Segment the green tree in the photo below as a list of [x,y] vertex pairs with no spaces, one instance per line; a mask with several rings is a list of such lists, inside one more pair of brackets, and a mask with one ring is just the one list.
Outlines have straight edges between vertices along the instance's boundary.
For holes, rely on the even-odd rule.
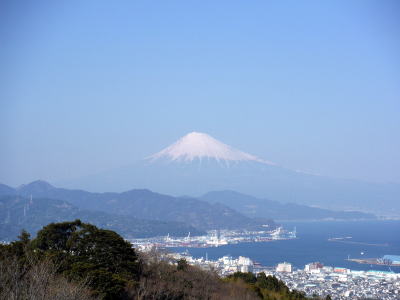
[[235,280],[240,279],[244,281],[246,283],[250,284],[254,284],[257,282],[257,278],[256,277],[253,273],[249,272],[236,272],[232,275],[228,276],[229,277],[235,279]]
[[131,245],[115,232],[108,230],[100,229],[93,225],[82,223],[79,219],[72,222],[53,223],[46,226],[38,232],[36,239],[32,241],[33,248],[37,249],[44,255],[52,258],[60,263],[59,271],[69,278],[76,280],[88,280],[94,291],[105,299],[115,299],[122,298],[124,293],[124,287],[128,284],[133,286],[139,277],[139,267],[137,255]]
[[272,299],[281,300],[297,300],[307,299],[304,293],[295,290],[291,291],[289,289],[284,282],[278,279],[274,276],[266,276],[264,272],[259,273],[256,277],[253,273],[247,273],[237,272],[227,277],[227,280],[236,282],[236,281],[240,280],[247,284],[247,288],[255,292],[261,299],[268,300],[274,300]]
[[177,261],[177,270],[179,271],[183,271],[187,270],[188,266],[189,266],[186,260],[185,259],[181,259]]
[[26,260],[27,252],[30,245],[30,235],[27,231],[23,230],[22,230],[20,235],[18,236],[18,240],[11,243],[7,245],[1,245],[0,243],[0,259],[2,258],[11,257],[15,257],[19,260],[23,261]]

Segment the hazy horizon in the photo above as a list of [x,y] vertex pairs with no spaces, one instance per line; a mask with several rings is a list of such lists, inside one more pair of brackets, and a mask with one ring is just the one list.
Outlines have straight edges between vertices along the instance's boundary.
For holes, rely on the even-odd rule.
[[203,1],[199,3],[178,2],[158,3],[124,1],[116,3],[92,1],[56,3],[47,0],[21,4],[15,1],[3,1],[0,5],[0,83],[0,136],[2,143],[0,150],[0,182],[14,187],[40,178],[51,183],[85,176],[131,164],[161,150],[191,131],[204,132],[233,147],[284,167],[329,177],[354,179],[371,182],[387,182],[400,183],[400,54],[400,4],[396,1],[336,1],[331,3],[306,1],[237,3]]
[[1,0],[0,5],[0,273],[0,298],[77,299],[246,299],[250,300],[283,299],[398,299],[400,287],[400,0],[272,1],[201,1]]

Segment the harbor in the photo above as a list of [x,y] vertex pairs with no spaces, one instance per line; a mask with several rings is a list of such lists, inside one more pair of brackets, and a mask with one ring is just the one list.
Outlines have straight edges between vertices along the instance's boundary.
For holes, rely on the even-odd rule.
[[292,231],[287,230],[280,226],[280,227],[273,229],[266,228],[266,230],[255,231],[243,230],[214,230],[208,231],[206,235],[198,236],[191,236],[190,231],[186,237],[171,237],[170,235],[158,237],[138,239],[130,239],[129,241],[136,247],[143,250],[154,247],[159,248],[176,248],[180,247],[193,248],[203,248],[216,247],[233,244],[260,242],[270,242],[280,240],[296,239],[296,228]]
[[385,255],[381,258],[361,258],[363,259],[358,258],[354,258],[352,259],[348,258],[347,260],[361,264],[378,265],[386,266],[391,267],[400,267],[400,256],[396,255]]

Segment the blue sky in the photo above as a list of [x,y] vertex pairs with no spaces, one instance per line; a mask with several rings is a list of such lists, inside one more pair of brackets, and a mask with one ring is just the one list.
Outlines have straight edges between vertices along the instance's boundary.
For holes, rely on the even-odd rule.
[[205,132],[232,146],[287,167],[334,177],[351,178],[371,181],[400,182],[400,4],[397,0],[322,1],[13,1],[0,2],[0,182],[16,185],[40,178],[51,182],[78,177],[131,163],[159,150],[190,131]]

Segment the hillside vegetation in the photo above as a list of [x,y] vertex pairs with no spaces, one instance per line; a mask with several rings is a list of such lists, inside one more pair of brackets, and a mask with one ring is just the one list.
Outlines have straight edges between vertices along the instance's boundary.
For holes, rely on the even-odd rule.
[[[48,183],[43,181],[36,181],[29,184],[21,186],[15,189],[3,185],[0,189],[0,196],[17,196],[36,199],[54,199],[64,201],[83,211],[98,212],[132,218],[163,222],[177,222],[185,224],[192,227],[192,236],[195,232],[193,227],[200,231],[215,229],[237,229],[241,228],[257,227],[263,224],[267,224],[274,225],[273,221],[268,219],[257,221],[243,215],[237,211],[219,203],[214,204],[193,198],[187,197],[176,197],[165,195],[142,189],[131,190],[123,193],[93,193],[81,190],[73,190],[54,187]],[[93,222],[93,220],[88,219],[88,222]],[[43,222],[42,226],[48,224]],[[187,235],[187,230],[184,235]]]
[[284,283],[262,273],[256,276],[250,273],[237,273],[222,280],[215,272],[202,270],[189,265],[183,260],[176,262],[164,260],[156,252],[145,255],[137,252],[131,245],[115,232],[98,228],[77,220],[72,222],[52,223],[40,230],[36,238],[31,240],[28,233],[23,230],[18,240],[6,245],[0,245],[0,299],[74,299],[78,300],[101,299],[220,299],[307,299],[302,293],[288,290]]
[[172,236],[186,236],[190,231],[193,236],[206,233],[182,222],[154,220],[146,220],[127,215],[121,215],[100,211],[80,209],[67,201],[54,199],[42,198],[34,198],[32,199],[14,195],[15,196],[0,196],[0,240],[10,241],[15,239],[23,228],[33,235],[45,225],[52,222],[59,222],[63,220],[69,220],[80,219],[84,221],[106,229],[114,230],[126,238],[139,238],[170,234]]

